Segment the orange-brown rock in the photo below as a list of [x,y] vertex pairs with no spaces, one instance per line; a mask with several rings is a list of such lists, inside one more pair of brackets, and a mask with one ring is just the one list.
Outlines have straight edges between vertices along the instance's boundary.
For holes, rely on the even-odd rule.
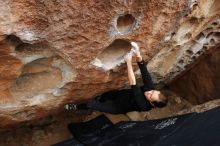
[[[193,59],[200,55],[201,52],[206,52],[210,47],[218,44],[219,18],[219,4],[218,0],[205,1],[206,0],[195,1],[181,0],[177,1],[171,0],[166,1],[162,0],[152,0],[148,1],[136,0],[89,0],[81,1],[77,0],[53,1],[42,0],[38,1],[30,0],[23,0],[7,1],[1,0],[0,11],[0,42],[1,40],[0,50],[0,127],[31,120],[41,118],[49,114],[53,114],[67,102],[78,102],[90,99],[96,95],[112,89],[127,87],[126,67],[124,63],[123,56],[130,48],[129,41],[134,41],[138,43],[145,60],[150,61],[149,66],[155,82],[161,84],[169,82],[182,72],[187,69],[186,65],[195,63]],[[204,38],[209,44],[205,47]]]

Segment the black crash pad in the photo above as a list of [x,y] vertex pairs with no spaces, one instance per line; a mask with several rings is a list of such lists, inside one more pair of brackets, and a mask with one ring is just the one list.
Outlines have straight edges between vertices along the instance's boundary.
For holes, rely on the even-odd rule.
[[71,139],[69,139],[59,143],[52,145],[53,146],[86,146],[84,145],[80,142],[73,138]]
[[[72,123],[69,125],[69,129],[77,140],[82,144],[86,146],[192,146],[220,146],[220,107],[219,107],[203,113],[194,113],[178,116],[163,119],[147,121],[139,122],[121,122],[114,125],[103,115],[92,120],[84,123]],[[70,145],[61,145],[58,146],[74,146],[74,144]]]
[[207,146],[220,146],[220,107],[218,107],[211,110],[198,114],[188,121],[179,129],[171,136],[167,138],[162,141],[158,142],[157,146],[175,146],[173,145],[180,146]]

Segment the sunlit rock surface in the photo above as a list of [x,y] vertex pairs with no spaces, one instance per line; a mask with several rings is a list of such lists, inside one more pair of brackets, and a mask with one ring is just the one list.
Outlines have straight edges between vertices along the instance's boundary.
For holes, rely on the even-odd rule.
[[154,81],[159,84],[168,83],[181,74],[191,68],[194,63],[198,61],[200,56],[205,55],[211,49],[219,45],[220,41],[220,1],[216,0],[193,0],[189,7],[190,7],[190,11],[187,12],[183,19],[181,19],[178,25],[177,29],[174,29],[166,36],[161,44],[161,51],[150,61],[149,67],[152,71],[152,75],[154,75]]
[[145,60],[149,61],[149,68],[153,77],[154,82],[159,85],[163,85],[170,82],[184,71],[188,70],[191,64],[194,64],[199,56],[218,44],[219,40],[219,28],[220,24],[219,13],[220,8],[218,0],[206,0],[195,1],[181,0],[177,1],[171,0],[166,1],[162,0],[143,1],[139,0],[110,0],[100,1],[90,0],[82,1],[74,0],[54,1],[42,0],[38,1],[26,0],[14,1],[6,0],[0,0],[0,67],[0,127],[31,120],[37,119],[55,113],[61,109],[65,103],[72,102],[79,102],[90,99],[96,95],[112,89],[122,88],[127,86],[126,67],[122,56],[129,51],[130,47],[129,41],[134,41],[138,43]]

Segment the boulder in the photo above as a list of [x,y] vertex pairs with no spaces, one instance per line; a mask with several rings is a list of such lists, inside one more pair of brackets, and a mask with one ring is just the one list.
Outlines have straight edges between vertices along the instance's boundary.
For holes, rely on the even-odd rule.
[[[126,66],[122,57],[130,50],[130,41],[138,42],[145,61],[149,62],[148,66],[155,83],[162,86],[170,82],[184,71],[190,69],[190,65],[195,63],[197,57],[206,52],[212,47],[219,43],[219,27],[220,23],[219,14],[219,4],[218,0],[207,1],[203,0],[198,1],[178,0],[180,1],[168,0],[169,1],[159,0],[144,1],[138,0],[104,0],[106,1],[90,0],[81,1],[75,0],[56,0],[52,1],[44,0],[37,1],[31,0],[7,1],[1,0],[0,11],[0,84],[0,127],[16,124],[27,121],[38,119],[60,111],[65,103],[72,102],[76,103],[88,100],[99,94],[113,89],[124,88],[128,85],[126,73]],[[137,70],[137,76],[140,76]]]

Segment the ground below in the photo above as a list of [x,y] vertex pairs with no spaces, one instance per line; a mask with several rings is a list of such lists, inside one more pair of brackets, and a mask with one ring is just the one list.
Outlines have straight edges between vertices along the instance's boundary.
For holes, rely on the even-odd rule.
[[114,124],[121,121],[127,121],[131,120],[140,121],[155,119],[177,115],[193,112],[202,112],[211,109],[220,105],[220,99],[210,101],[203,104],[197,105],[192,105],[188,102],[180,97],[170,93],[169,97],[170,99],[167,107],[160,109],[154,109],[150,111],[146,112],[130,112],[124,115],[122,114],[117,115],[107,114],[95,111],[64,111],[57,116],[59,118],[53,117],[48,117],[45,121],[40,124],[36,125],[25,125],[19,128],[1,130],[0,146],[48,146],[70,138],[72,137],[67,128],[67,124],[71,122],[75,122],[86,121],[92,119],[101,114],[105,114]]

